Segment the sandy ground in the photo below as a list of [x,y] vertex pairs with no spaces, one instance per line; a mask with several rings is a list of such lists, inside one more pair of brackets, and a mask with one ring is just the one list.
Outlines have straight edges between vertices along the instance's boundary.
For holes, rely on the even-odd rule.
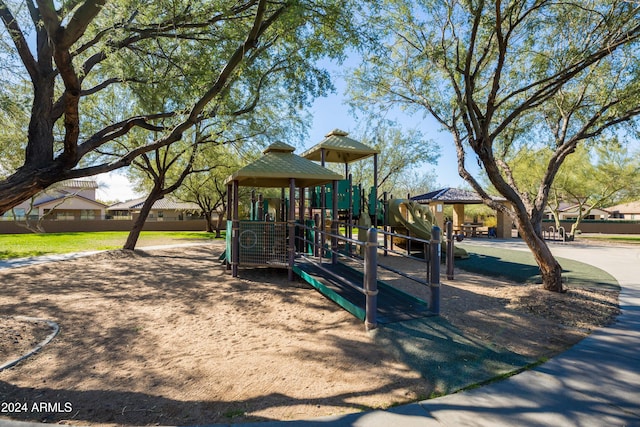
[[[241,278],[234,278],[216,261],[222,245],[219,241],[212,245],[147,252],[111,251],[86,258],[0,271],[0,366],[50,333],[47,325],[16,321],[15,316],[33,316],[57,322],[61,333],[38,354],[0,373],[0,418],[96,425],[133,424],[185,424],[297,419],[385,407],[439,394],[437,372],[426,376],[405,362],[389,344],[376,338],[378,334],[365,331],[363,324],[301,281],[288,282],[283,270],[241,269]],[[442,320],[458,328],[465,336],[534,360],[552,356],[574,344],[596,327],[611,322],[617,313],[617,293],[573,288],[563,295],[542,292],[539,286],[517,284],[456,272],[456,281],[442,281]],[[396,280],[395,285],[428,300],[428,289]],[[406,271],[419,271],[419,264],[395,259],[387,261]]]

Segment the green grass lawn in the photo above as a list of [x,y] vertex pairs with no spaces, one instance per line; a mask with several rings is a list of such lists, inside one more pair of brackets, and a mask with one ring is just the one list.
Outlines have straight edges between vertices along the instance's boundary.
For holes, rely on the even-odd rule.
[[[484,275],[496,277],[503,277],[521,283],[542,283],[539,268],[530,252],[481,246],[469,246],[461,244],[460,246],[467,250],[469,254],[469,259],[455,261],[455,265],[464,270]],[[563,277],[567,286],[579,286],[605,288],[620,290],[619,284],[616,279],[605,271],[588,264],[564,258],[557,258],[563,269]]]
[[598,234],[588,233],[590,234],[576,236],[576,240],[581,241],[588,241],[593,240],[607,242],[617,243],[636,244],[640,245],[640,235],[625,235],[603,234]]
[[[129,232],[119,232],[81,232],[59,233],[29,234],[0,234],[0,259],[5,259],[37,256],[41,255],[100,250],[109,250],[122,248]],[[164,232],[142,231],[136,247],[149,246],[160,244],[168,244],[167,242],[183,243],[193,241],[205,241],[214,239],[214,233],[198,232]]]

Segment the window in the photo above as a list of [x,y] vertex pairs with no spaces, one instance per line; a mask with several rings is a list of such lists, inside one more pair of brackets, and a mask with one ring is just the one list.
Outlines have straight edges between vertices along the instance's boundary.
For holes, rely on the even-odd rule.
[[60,212],[56,212],[55,220],[74,220],[75,218],[73,212],[66,211],[62,211]]
[[25,220],[26,214],[26,212],[24,208],[15,208],[14,207],[13,212],[10,210],[4,213],[0,218],[3,220],[7,220],[9,221],[14,220],[14,213],[15,215],[15,220]]
[[80,217],[81,220],[94,220],[95,218],[95,211],[93,210],[81,210]]

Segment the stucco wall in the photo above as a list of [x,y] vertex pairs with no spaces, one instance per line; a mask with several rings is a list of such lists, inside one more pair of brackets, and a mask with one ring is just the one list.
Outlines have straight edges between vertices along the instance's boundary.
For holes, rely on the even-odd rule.
[[[598,221],[588,220],[580,223],[578,228],[581,232],[586,233],[620,234],[640,234],[640,222],[638,221],[633,222],[627,221],[608,220]],[[561,226],[565,228],[565,230],[569,231],[574,221],[564,221],[560,221]],[[556,224],[552,221],[543,221],[543,229],[546,229],[551,226]]]

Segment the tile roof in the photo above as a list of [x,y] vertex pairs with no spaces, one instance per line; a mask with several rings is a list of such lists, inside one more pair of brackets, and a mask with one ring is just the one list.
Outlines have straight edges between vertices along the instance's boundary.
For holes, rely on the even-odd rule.
[[98,184],[95,180],[75,179],[71,179],[62,181],[56,185],[64,187],[73,188],[98,188]]
[[340,175],[313,162],[295,154],[281,143],[275,143],[268,147],[262,157],[240,169],[227,178],[227,183],[236,180],[243,186],[284,188],[289,186],[289,178],[295,178],[297,187],[308,187],[342,179]]
[[345,163],[350,163],[379,153],[379,151],[355,140],[351,138],[347,137],[348,133],[338,129],[334,129],[318,144],[301,154],[301,156],[307,159],[317,161],[321,161],[321,153],[324,148],[326,162]]
[[[157,201],[153,204],[152,209],[157,210],[202,210],[196,203],[178,201],[167,196]],[[111,205],[107,209],[108,211],[125,210],[134,210],[141,209],[147,197],[143,197]]]
[[76,194],[66,192],[62,192],[54,196],[41,199],[35,203],[34,202],[34,207],[37,207],[45,205],[49,203],[58,201],[62,201],[66,199],[80,199],[91,203],[101,207],[106,207],[106,205],[98,201]]
[[[409,198],[409,199],[423,203],[427,203],[431,201],[440,201],[446,204],[478,204],[483,203],[479,194],[473,191],[455,188],[447,187]],[[493,196],[491,197],[497,201],[504,201],[505,199],[501,197]]]
[[633,213],[636,214],[640,213],[640,201],[631,202],[620,204],[605,208],[607,211],[612,212],[629,213],[629,214]]

